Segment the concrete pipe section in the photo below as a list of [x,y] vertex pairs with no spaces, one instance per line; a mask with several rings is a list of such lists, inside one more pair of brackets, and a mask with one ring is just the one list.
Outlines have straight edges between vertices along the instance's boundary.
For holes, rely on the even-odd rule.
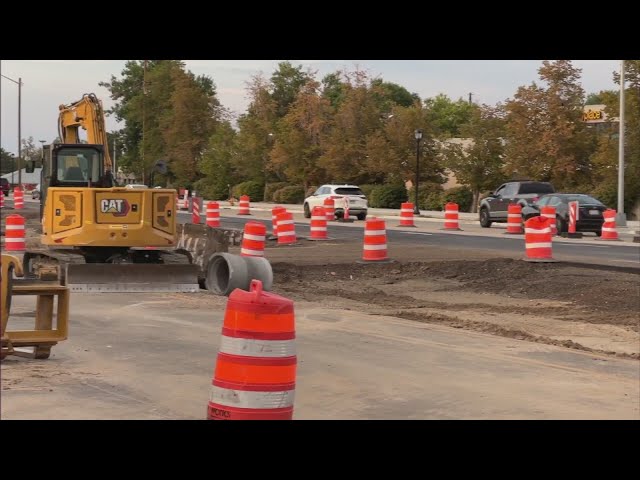
[[263,257],[255,257],[241,256],[228,253],[216,253],[210,260],[206,275],[205,282],[206,289],[214,294],[228,296],[234,289],[239,288],[243,290],[249,291],[251,281],[254,279],[262,281],[263,286],[263,290],[267,291],[271,290],[273,282],[273,274],[271,266],[268,260]]

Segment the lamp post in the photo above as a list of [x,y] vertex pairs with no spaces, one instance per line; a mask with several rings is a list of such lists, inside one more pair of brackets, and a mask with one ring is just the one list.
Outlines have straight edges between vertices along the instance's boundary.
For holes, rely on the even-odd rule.
[[422,130],[416,128],[415,132],[416,146],[416,163],[415,186],[414,214],[415,215],[420,215],[418,204],[419,171],[420,161],[420,142],[422,138]]
[[[263,162],[264,189],[263,192],[263,201],[266,202],[267,200],[266,195],[267,191],[268,179],[268,150],[265,154]],[[274,139],[274,133],[267,133],[267,146],[269,149],[272,147]]]
[[624,211],[624,170],[625,166],[624,155],[625,114],[625,83],[624,60],[621,61],[620,80],[620,102],[619,125],[619,154],[618,177],[618,192],[617,205],[616,224],[619,226],[626,226],[626,215]]
[[[15,83],[18,85],[18,161],[17,165],[18,173],[18,184],[21,188],[22,181],[21,183],[21,89],[22,85],[21,76],[17,81],[11,78],[1,74],[2,77]],[[13,174],[12,170],[12,184],[14,183]]]

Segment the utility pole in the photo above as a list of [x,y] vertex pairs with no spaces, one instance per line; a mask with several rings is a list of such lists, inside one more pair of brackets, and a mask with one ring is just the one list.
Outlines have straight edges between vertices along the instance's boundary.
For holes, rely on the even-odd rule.
[[145,117],[146,119],[145,111],[145,98],[147,93],[146,86],[146,78],[147,64],[147,60],[144,60],[143,73],[143,103],[142,134],[142,184],[146,184],[145,179]]
[[625,110],[625,81],[624,60],[621,61],[620,80],[620,97],[619,132],[619,155],[618,178],[618,201],[616,219],[616,226],[626,226],[626,215],[624,211],[624,170],[625,166],[624,157]]
[[469,104],[472,104],[472,99],[473,93],[471,92],[469,92]]
[[[0,75],[4,78],[18,85],[18,157],[17,161],[18,177],[18,185],[21,186],[21,122],[21,90],[22,84],[21,77],[19,77],[18,81],[4,75]],[[13,168],[11,173],[12,177],[11,183],[14,184],[14,172]]]

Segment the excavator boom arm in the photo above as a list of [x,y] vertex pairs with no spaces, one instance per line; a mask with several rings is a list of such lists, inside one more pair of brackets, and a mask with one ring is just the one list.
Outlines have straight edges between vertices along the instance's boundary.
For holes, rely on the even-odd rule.
[[104,112],[101,101],[93,94],[84,94],[81,100],[68,105],[60,105],[59,110],[59,133],[62,143],[69,144],[80,143],[79,132],[79,127],[87,132],[87,140],[89,144],[94,144],[103,145],[104,149],[104,159],[105,171],[112,171],[112,162],[109,153]]

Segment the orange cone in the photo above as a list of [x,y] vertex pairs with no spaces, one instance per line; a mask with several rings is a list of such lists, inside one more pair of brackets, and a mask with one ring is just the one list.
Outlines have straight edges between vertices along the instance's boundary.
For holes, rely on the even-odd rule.
[[213,377],[206,416],[210,420],[292,420],[293,416],[297,363],[295,339],[295,318],[293,301],[275,294],[262,292],[262,281],[252,280],[249,292],[237,288],[229,296],[225,313],[221,342]]
[[522,221],[522,209],[521,205],[517,204],[508,204],[507,223],[507,227],[506,234],[523,234]]
[[549,219],[551,231],[552,235],[557,235],[558,233],[556,223],[556,211],[555,207],[551,206],[543,206],[541,210],[541,216]]
[[220,219],[219,206],[218,202],[207,202],[206,213],[206,224],[211,227],[220,227]]
[[201,199],[198,197],[194,196],[192,200],[192,223],[195,224],[200,224],[201,222]]
[[414,223],[414,204],[411,202],[406,202],[401,204],[400,215],[400,221],[398,226],[411,227],[416,227]]
[[363,258],[357,262],[360,263],[384,263],[393,261],[387,258],[387,241],[385,223],[384,219],[379,219],[375,217],[371,217],[365,221],[364,241],[363,250]]
[[264,256],[265,241],[266,235],[266,227],[262,222],[250,221],[245,224],[241,248],[241,256],[247,256],[260,257]]
[[335,218],[335,200],[332,198],[326,198],[323,202],[324,207],[327,219],[327,221],[333,221]]
[[24,199],[23,192],[20,187],[15,187],[14,190],[14,209],[23,209],[24,207]]
[[276,239],[278,238],[277,233],[277,218],[279,214],[284,213],[286,212],[286,208],[285,208],[281,206],[277,206],[273,208],[272,209],[272,238],[269,239]]
[[277,215],[277,225],[278,245],[295,244],[297,240],[295,231],[295,227],[293,218],[293,214],[286,211]]
[[551,229],[549,223],[549,219],[539,216],[528,219],[525,223],[525,248],[526,255],[524,260],[532,262],[555,262],[552,256],[552,238]]
[[616,227],[615,216],[616,218],[616,210],[608,209],[603,212],[604,220],[600,240],[616,241],[620,241]]
[[326,213],[324,208],[320,206],[317,206],[313,208],[310,225],[310,240],[328,240],[327,229],[327,224]]
[[240,198],[238,215],[250,215],[250,197],[246,195],[242,195]]
[[445,215],[444,230],[462,230],[459,226],[459,205],[453,202],[450,202],[445,205]]
[[6,216],[5,237],[5,249],[8,251],[24,251],[26,247],[25,240],[25,218],[17,214]]

